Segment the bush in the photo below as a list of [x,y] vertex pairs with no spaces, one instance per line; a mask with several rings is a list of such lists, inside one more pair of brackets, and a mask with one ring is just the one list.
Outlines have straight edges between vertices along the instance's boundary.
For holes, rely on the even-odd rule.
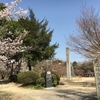
[[[57,86],[59,83],[60,79],[59,75],[54,72],[52,72],[52,78],[53,82],[55,80],[57,80]],[[53,79],[53,75],[54,77],[55,79]],[[55,75],[56,76],[54,76],[54,75]],[[55,78],[55,77],[56,77],[57,78]]]
[[39,78],[39,74],[37,72],[33,71],[29,71],[25,72],[22,72],[18,74],[18,82],[24,84],[22,85],[34,84],[35,85],[36,84],[36,80]]
[[45,79],[46,77],[46,72],[42,72],[44,73],[41,73],[41,77]]
[[36,80],[36,84],[43,86],[45,86],[45,79],[41,77]]
[[57,78],[55,74],[52,74],[52,85],[55,86],[58,84]]

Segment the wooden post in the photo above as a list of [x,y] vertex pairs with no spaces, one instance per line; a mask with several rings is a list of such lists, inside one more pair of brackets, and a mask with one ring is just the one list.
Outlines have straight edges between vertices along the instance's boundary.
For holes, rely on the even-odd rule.
[[68,48],[66,48],[66,67],[67,77],[67,81],[71,81],[71,72],[70,59],[70,49]]
[[100,59],[97,59],[93,62],[94,66],[95,78],[96,83],[96,87],[98,100],[100,100]]

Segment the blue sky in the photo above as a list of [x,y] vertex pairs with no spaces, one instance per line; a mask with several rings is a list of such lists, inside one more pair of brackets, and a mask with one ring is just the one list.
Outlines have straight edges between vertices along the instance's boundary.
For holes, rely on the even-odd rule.
[[[100,0],[22,0],[22,1],[19,5],[19,7],[24,8],[22,9],[27,10],[29,6],[34,11],[36,18],[40,20],[40,21],[44,18],[46,18],[49,22],[48,26],[51,30],[54,29],[53,35],[51,43],[52,44],[57,43],[55,42],[59,43],[59,47],[56,51],[57,55],[56,53],[55,58],[61,59],[62,60],[66,60],[66,50],[67,44],[66,46],[66,41],[65,37],[67,38],[69,35],[70,34],[77,31],[76,19],[78,18],[80,14],[80,10],[82,6],[82,5],[86,4],[87,7],[89,7],[93,6],[97,11],[100,10]],[[77,54],[74,52],[70,52],[70,60],[71,62],[76,61],[78,61],[76,62],[87,60],[81,56],[82,55]],[[0,2],[5,3],[9,3],[9,5],[11,1],[15,1],[13,0],[0,0]]]

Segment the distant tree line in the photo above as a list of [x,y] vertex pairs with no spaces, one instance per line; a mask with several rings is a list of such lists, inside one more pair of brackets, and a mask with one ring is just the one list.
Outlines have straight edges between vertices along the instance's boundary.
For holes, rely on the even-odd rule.
[[90,77],[94,76],[94,71],[93,62],[92,61],[88,61],[79,63],[78,64],[75,60],[72,64],[72,65],[74,72],[75,76],[79,76]]
[[[67,75],[66,72],[66,62],[58,59],[53,59],[55,60],[49,61],[48,62],[44,60],[45,61],[39,62],[37,62],[39,63],[35,65],[34,70],[39,71],[37,72],[41,73],[47,68],[48,68],[59,75],[59,76],[63,77],[61,76],[66,76]],[[72,77],[75,76],[77,76],[90,77],[94,76],[94,70],[92,61],[78,62],[75,61],[71,63],[72,71]]]

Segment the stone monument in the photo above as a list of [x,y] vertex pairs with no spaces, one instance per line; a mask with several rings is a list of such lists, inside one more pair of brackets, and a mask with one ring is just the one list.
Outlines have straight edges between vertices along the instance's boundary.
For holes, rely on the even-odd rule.
[[52,87],[52,75],[51,70],[46,70],[46,88]]
[[97,94],[98,100],[100,100],[100,59],[97,59],[93,62],[94,66],[95,78],[96,84]]
[[66,67],[67,77],[67,81],[69,81],[70,83],[71,79],[71,72],[70,59],[70,49],[68,48],[66,48]]

